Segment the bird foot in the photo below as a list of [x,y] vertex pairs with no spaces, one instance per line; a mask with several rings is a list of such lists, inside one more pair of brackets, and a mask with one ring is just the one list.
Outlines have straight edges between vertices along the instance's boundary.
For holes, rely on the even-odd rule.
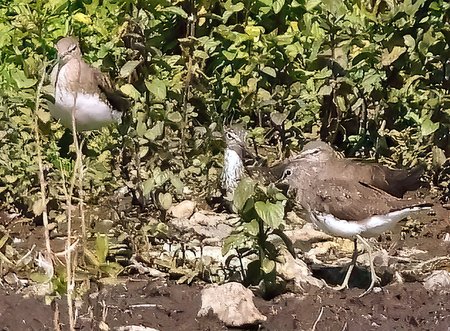
[[348,289],[348,282],[346,282],[344,281],[341,285],[335,286],[329,285],[326,281],[322,279],[322,281],[327,288],[330,289],[337,291],[342,291],[340,290]]
[[378,277],[376,274],[372,276],[372,280],[370,285],[368,289],[360,295],[358,297],[360,298],[366,295],[372,291],[374,287],[375,283],[380,283],[381,279],[382,278]]

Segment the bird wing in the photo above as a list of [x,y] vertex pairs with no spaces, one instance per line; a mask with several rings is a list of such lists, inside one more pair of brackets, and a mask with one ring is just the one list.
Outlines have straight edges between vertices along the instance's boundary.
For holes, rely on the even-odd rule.
[[92,73],[95,78],[97,82],[97,86],[104,94],[111,105],[117,110],[124,112],[130,108],[130,102],[125,94],[119,90],[115,89],[114,85],[112,83],[110,78],[99,70],[95,68],[92,68]]
[[315,210],[320,212],[329,213],[340,219],[351,221],[361,221],[371,216],[387,214],[392,211],[417,205],[416,201],[399,199],[379,189],[363,183],[337,180],[325,180],[317,183],[313,189],[312,196],[311,201],[314,202]]
[[378,188],[396,197],[402,198],[406,191],[410,191],[418,189],[422,184],[421,177],[424,170],[423,166],[417,166],[414,168],[409,170],[401,169],[392,169],[381,164],[364,162],[346,159],[339,162],[343,164],[342,168],[339,172],[338,176],[343,178],[347,177],[359,180],[361,182]]

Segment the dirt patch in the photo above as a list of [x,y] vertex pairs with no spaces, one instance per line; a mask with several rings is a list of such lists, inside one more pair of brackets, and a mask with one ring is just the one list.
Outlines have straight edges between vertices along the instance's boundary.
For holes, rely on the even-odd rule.
[[[368,285],[367,267],[359,266],[353,274],[350,282],[351,288],[342,292],[306,286],[300,294],[287,293],[268,301],[256,296],[254,300],[257,307],[267,318],[258,330],[310,330],[315,325],[316,330],[447,330],[450,326],[450,293],[430,293],[424,287],[420,277],[412,277],[402,284],[394,282],[392,277],[383,278],[382,287],[362,298],[358,297]],[[126,279],[119,285],[113,286],[91,283],[90,291],[78,303],[77,330],[99,330],[102,322],[112,331],[121,326],[140,325],[164,331],[169,330],[228,330],[215,316],[197,318],[201,303],[201,291],[205,284],[195,281],[193,285],[178,284],[174,281],[140,276]],[[403,233],[395,231],[380,238],[378,246],[387,250],[394,257],[398,251],[410,248],[421,251],[420,260],[426,260],[435,257],[444,257],[443,264],[432,268],[450,271],[450,241],[444,239],[450,232],[450,222],[448,210],[439,209],[439,213],[426,217],[420,225]],[[44,305],[44,298],[23,298],[23,288],[19,291],[4,284],[0,289],[0,329],[9,331],[52,330],[55,307]],[[15,248],[28,249],[34,244],[42,247],[42,227],[26,222],[8,220],[6,224],[10,234],[23,240]],[[60,329],[67,330],[67,313],[65,298],[54,301],[58,304]],[[340,281],[344,274],[341,267],[321,267]],[[330,279],[320,274],[318,267],[314,275]],[[62,241],[54,238],[55,247]]]
[[[267,317],[267,321],[260,326],[260,330],[310,330],[316,322],[316,330],[355,330],[363,328],[373,330],[447,330],[450,325],[450,294],[429,294],[420,283],[408,283],[400,285],[385,286],[380,293],[372,293],[362,298],[357,297],[362,292],[358,289],[351,289],[340,293],[326,289],[318,290],[314,288],[305,289],[305,295],[293,294],[286,294],[269,301],[256,297],[254,301],[258,309]],[[97,330],[100,321],[104,321],[112,330],[121,326],[140,325],[161,330],[226,330],[228,329],[213,316],[197,318],[197,313],[200,308],[200,294],[202,286],[179,285],[159,280],[133,280],[119,286],[105,287],[89,295],[79,312],[77,328],[81,330]],[[53,307],[44,305],[43,300],[34,298],[26,299],[19,295],[3,290],[0,306],[0,319],[3,330],[17,331],[22,330],[52,330]],[[65,329],[64,301],[60,300],[61,312],[61,326]]]

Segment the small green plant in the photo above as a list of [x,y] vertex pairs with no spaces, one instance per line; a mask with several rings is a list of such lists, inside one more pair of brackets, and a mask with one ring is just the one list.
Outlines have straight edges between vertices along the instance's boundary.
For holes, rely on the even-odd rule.
[[[232,254],[227,260],[227,266],[235,259],[239,259],[241,270],[241,277],[245,285],[259,285],[264,296],[269,297],[276,293],[279,293],[281,284],[277,282],[276,264],[280,255],[280,249],[271,242],[270,237],[279,236],[288,248],[291,247],[289,240],[283,233],[284,226],[283,222],[286,198],[279,190],[272,185],[265,187],[251,179],[243,179],[236,188],[233,200],[233,206],[240,216],[236,229],[232,233],[225,241],[222,251],[223,255],[228,254],[232,249],[236,249],[236,254]],[[250,262],[245,269],[242,259],[256,254],[256,259]]]
[[119,264],[117,262],[109,261],[107,259],[109,252],[109,242],[108,237],[104,234],[97,234],[95,242],[95,251],[85,248],[84,252],[87,259],[88,264],[87,269],[89,270],[89,274],[93,275],[97,275],[99,277],[110,277],[115,278],[122,272],[124,268]]

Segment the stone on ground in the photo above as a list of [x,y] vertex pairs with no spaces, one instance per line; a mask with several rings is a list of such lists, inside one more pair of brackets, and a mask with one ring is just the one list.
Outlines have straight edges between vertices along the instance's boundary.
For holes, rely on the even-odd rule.
[[196,202],[189,200],[185,200],[174,206],[170,207],[169,211],[169,214],[176,218],[188,218],[192,216],[196,207]]
[[202,302],[201,308],[198,313],[198,317],[206,316],[210,311],[218,317],[226,326],[233,327],[239,327],[247,325],[255,325],[266,321],[267,317],[261,314],[255,306],[253,302],[253,293],[241,284],[236,282],[232,282],[218,286],[213,285],[202,290],[202,294],[201,298]]
[[442,293],[450,292],[450,272],[449,272],[445,270],[435,270],[425,279],[424,283],[424,287],[429,291],[435,291],[444,292]]
[[309,284],[320,288],[324,285],[322,281],[312,276],[312,273],[308,267],[305,262],[299,259],[295,259],[286,249],[282,251],[284,262],[277,265],[277,271],[283,279],[287,281],[293,281],[296,286],[301,288],[303,284]]

